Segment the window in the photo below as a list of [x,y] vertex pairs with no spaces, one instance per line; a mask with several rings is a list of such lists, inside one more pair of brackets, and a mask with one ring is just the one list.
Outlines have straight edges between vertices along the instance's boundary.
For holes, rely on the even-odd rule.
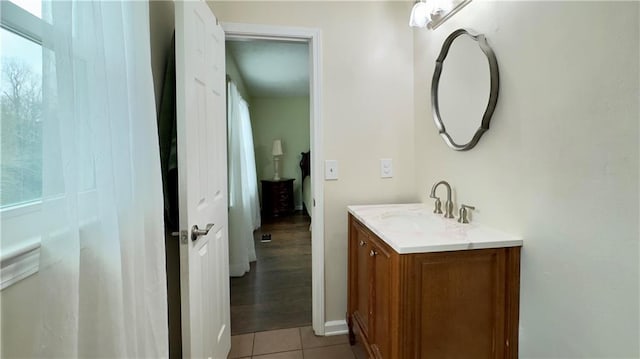
[[[0,234],[0,288],[4,288],[36,272],[42,232],[51,234],[52,227],[63,226],[66,201],[71,199],[80,209],[79,220],[85,225],[91,222],[95,211],[88,210],[96,199],[96,180],[89,111],[91,92],[88,59],[91,49],[91,34],[76,31],[77,23],[91,17],[81,16],[93,6],[79,6],[80,2],[68,4],[73,15],[72,36],[61,47],[70,46],[71,54],[66,54],[62,68],[72,67],[74,75],[70,81],[61,82],[55,81],[58,75],[54,50],[48,47],[59,44],[52,36],[54,29],[47,20],[51,14],[51,3],[45,2],[45,6],[34,0],[0,1]],[[57,106],[61,98],[67,99],[73,97],[74,114],[67,116],[66,106]],[[63,152],[76,150],[73,165],[63,166]],[[64,176],[65,169],[73,172],[73,184],[65,189]],[[73,136],[72,147],[65,147],[65,135]],[[61,131],[60,128],[72,128],[73,132]],[[61,232],[63,227],[52,229]],[[66,190],[73,196],[67,198]]]
[[0,207],[4,208],[38,200],[42,194],[42,47],[30,40],[3,28],[0,32],[0,68],[1,72],[0,85],[1,126],[0,131]]
[[42,196],[43,132],[42,112],[43,96],[43,58],[42,35],[45,22],[41,20],[41,3],[33,0],[15,0],[0,2],[0,180],[0,218],[2,222],[0,241],[1,267],[0,267],[2,289],[38,271],[39,242],[39,203]]
[[41,1],[31,0],[8,0],[11,2],[35,16],[39,18],[41,18],[42,12],[42,3]]

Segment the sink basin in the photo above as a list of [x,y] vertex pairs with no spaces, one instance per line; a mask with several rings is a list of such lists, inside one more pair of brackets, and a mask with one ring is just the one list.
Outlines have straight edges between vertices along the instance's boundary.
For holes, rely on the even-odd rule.
[[390,230],[398,232],[404,232],[427,231],[439,225],[437,219],[423,211],[390,211],[381,214],[377,222],[387,230]]
[[423,208],[418,210],[395,210],[382,213],[378,218],[374,220],[382,230],[388,231],[410,233],[447,233],[456,237],[463,235],[467,228],[472,227],[467,224],[463,225],[458,223],[452,219],[447,219],[438,214],[435,214]]

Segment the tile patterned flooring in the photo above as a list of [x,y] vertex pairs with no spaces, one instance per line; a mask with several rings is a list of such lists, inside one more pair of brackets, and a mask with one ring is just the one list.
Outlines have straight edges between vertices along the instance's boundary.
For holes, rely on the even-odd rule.
[[311,327],[302,327],[298,328],[283,329],[231,336],[231,351],[228,357],[230,359],[242,358],[279,359],[365,359],[366,355],[362,347],[357,344],[353,347],[349,345],[347,335],[329,336],[323,337],[315,336]]

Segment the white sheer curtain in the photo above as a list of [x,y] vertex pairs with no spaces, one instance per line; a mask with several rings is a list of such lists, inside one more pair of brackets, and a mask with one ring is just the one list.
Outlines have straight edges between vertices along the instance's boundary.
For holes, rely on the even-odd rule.
[[33,330],[38,340],[33,356],[62,358],[85,357],[168,357],[167,303],[164,252],[163,209],[159,152],[150,55],[148,3],[131,1],[53,1],[43,4],[43,18],[48,22],[43,41],[44,54],[43,89],[43,191],[41,247],[39,276],[41,325]]
[[248,105],[239,93],[234,83],[228,82],[228,120],[229,196],[229,241],[230,275],[234,277],[241,276],[250,270],[250,262],[256,259],[253,231],[260,227],[260,215],[255,158],[251,125]]

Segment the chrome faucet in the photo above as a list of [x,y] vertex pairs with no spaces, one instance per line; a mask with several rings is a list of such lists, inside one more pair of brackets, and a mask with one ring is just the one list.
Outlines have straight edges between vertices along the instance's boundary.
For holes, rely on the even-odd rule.
[[442,184],[446,187],[447,191],[447,199],[445,203],[445,211],[444,218],[454,218],[453,211],[453,203],[451,199],[451,186],[445,181],[443,180],[438,182],[433,186],[431,190],[430,197],[436,199],[434,213],[442,213],[441,206],[441,202],[439,198],[435,195],[437,187]]

